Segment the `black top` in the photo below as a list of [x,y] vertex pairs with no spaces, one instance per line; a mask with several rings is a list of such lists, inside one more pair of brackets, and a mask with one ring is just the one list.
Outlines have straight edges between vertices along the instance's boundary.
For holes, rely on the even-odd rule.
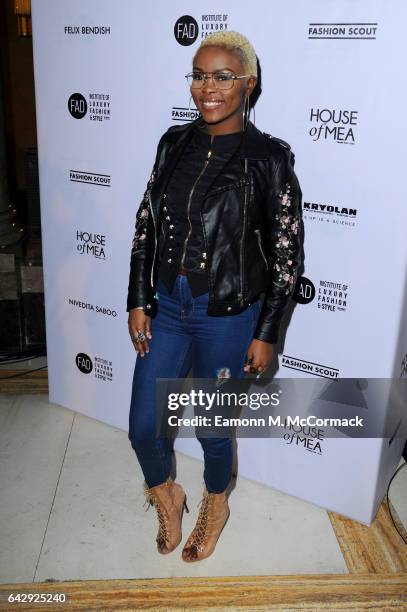
[[[158,275],[170,292],[181,266],[187,270],[187,276],[193,297],[208,292],[207,257],[200,214],[201,204],[209,186],[239,146],[242,132],[215,136],[211,144],[211,135],[196,127],[191,139],[184,150],[170,178],[164,198],[163,215],[163,223],[167,224],[167,238],[158,270]],[[211,154],[208,161],[209,150]]]

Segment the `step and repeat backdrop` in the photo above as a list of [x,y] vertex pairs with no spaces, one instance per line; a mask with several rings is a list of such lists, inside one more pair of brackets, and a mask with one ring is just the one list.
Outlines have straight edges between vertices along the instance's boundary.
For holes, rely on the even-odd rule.
[[[44,263],[50,400],[127,431],[131,381],[136,355],[128,335],[126,305],[130,252],[136,214],[151,170],[159,137],[169,126],[193,120],[197,117],[184,76],[191,68],[192,58],[202,38],[218,30],[237,30],[247,35],[254,45],[261,67],[262,91],[251,117],[259,128],[289,142],[296,157],[296,171],[302,187],[305,234],[305,268],[294,298],[295,305],[279,357],[278,377],[321,377],[334,380],[346,377],[400,377],[407,372],[407,334],[406,309],[407,213],[404,182],[406,129],[403,106],[407,90],[406,79],[401,60],[407,49],[405,34],[407,7],[403,0],[334,0],[254,0],[249,4],[240,0],[211,2],[108,0],[32,0],[33,37]],[[269,451],[279,440],[256,440],[256,452],[247,439],[239,462],[240,473],[326,506],[333,503],[284,483],[299,481],[299,465],[323,475],[333,468],[331,463],[348,454],[335,448],[336,439],[314,449],[301,442],[280,460],[289,469],[271,477]],[[376,483],[382,451],[379,440],[373,442],[371,469]],[[179,440],[178,449],[201,456],[195,440]],[[384,476],[393,469],[397,448]]]

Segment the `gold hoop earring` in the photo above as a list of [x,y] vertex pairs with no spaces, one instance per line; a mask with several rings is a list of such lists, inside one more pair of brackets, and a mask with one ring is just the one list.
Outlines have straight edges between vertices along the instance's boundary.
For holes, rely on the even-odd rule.
[[243,131],[246,131],[249,120],[250,113],[250,109],[249,96],[246,96],[244,104],[243,113]]

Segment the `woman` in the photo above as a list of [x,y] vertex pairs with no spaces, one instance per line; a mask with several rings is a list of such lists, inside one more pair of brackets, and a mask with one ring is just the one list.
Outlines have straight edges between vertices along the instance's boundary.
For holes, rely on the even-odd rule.
[[[302,257],[301,191],[293,169],[294,157],[286,143],[261,132],[248,120],[250,97],[257,83],[257,58],[248,39],[236,32],[218,32],[203,40],[194,57],[192,71],[187,77],[200,119],[189,124],[172,127],[161,137],[152,174],[138,212],[132,251],[127,309],[129,313],[129,331],[138,355],[135,366],[129,422],[129,438],[144,473],[146,500],[157,509],[159,524],[156,547],[161,554],[172,552],[181,540],[181,521],[186,498],[183,488],[171,479],[171,446],[168,438],[155,438],[155,378],[184,378],[192,367],[196,378],[243,377],[245,372],[264,373],[273,359],[280,321],[295,284]],[[204,489],[196,524],[182,551],[182,558],[188,562],[203,559],[211,554],[229,515],[226,491],[232,472],[232,439],[228,438],[199,438],[204,454]]]

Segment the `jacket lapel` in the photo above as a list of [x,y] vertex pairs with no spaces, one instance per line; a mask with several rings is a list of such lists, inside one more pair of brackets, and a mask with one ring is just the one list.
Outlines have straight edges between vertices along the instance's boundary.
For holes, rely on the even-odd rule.
[[165,136],[163,146],[165,149],[162,153],[165,157],[162,168],[158,175],[156,180],[153,184],[150,193],[154,212],[158,215],[161,200],[171,175],[177,163],[192,135],[194,127],[198,120],[195,121],[181,127],[186,128],[181,131],[173,132],[169,131]]
[[[242,184],[248,184],[248,177],[244,177],[244,167],[243,160],[241,165],[242,173],[240,177],[236,180],[236,176],[222,185],[213,186],[220,175],[222,175],[227,168],[228,164],[232,163],[236,155],[242,160],[247,159],[267,159],[269,155],[266,139],[263,133],[255,127],[253,123],[249,121],[246,131],[243,133],[241,141],[234,155],[223,164],[221,164],[213,179],[208,185],[201,199],[205,198],[212,193],[240,187]],[[194,130],[200,119],[198,119],[184,126],[180,126],[180,129],[168,131],[165,136],[163,146],[169,148],[163,152],[165,157],[162,168],[151,188],[151,200],[157,220],[161,201],[171,175],[179,159],[192,136]]]
[[[243,134],[240,142],[232,156],[221,165],[212,180],[208,185],[201,199],[204,199],[211,195],[232,189],[236,189],[250,183],[249,177],[245,175],[244,168],[244,159],[253,159],[262,160],[268,158],[269,154],[264,135],[256,128],[252,122],[249,122],[246,130]],[[236,177],[236,157],[240,158],[241,162],[240,167],[241,172]],[[222,182],[216,185],[219,175],[224,177]],[[229,164],[231,168],[230,178],[228,181],[228,168]]]

